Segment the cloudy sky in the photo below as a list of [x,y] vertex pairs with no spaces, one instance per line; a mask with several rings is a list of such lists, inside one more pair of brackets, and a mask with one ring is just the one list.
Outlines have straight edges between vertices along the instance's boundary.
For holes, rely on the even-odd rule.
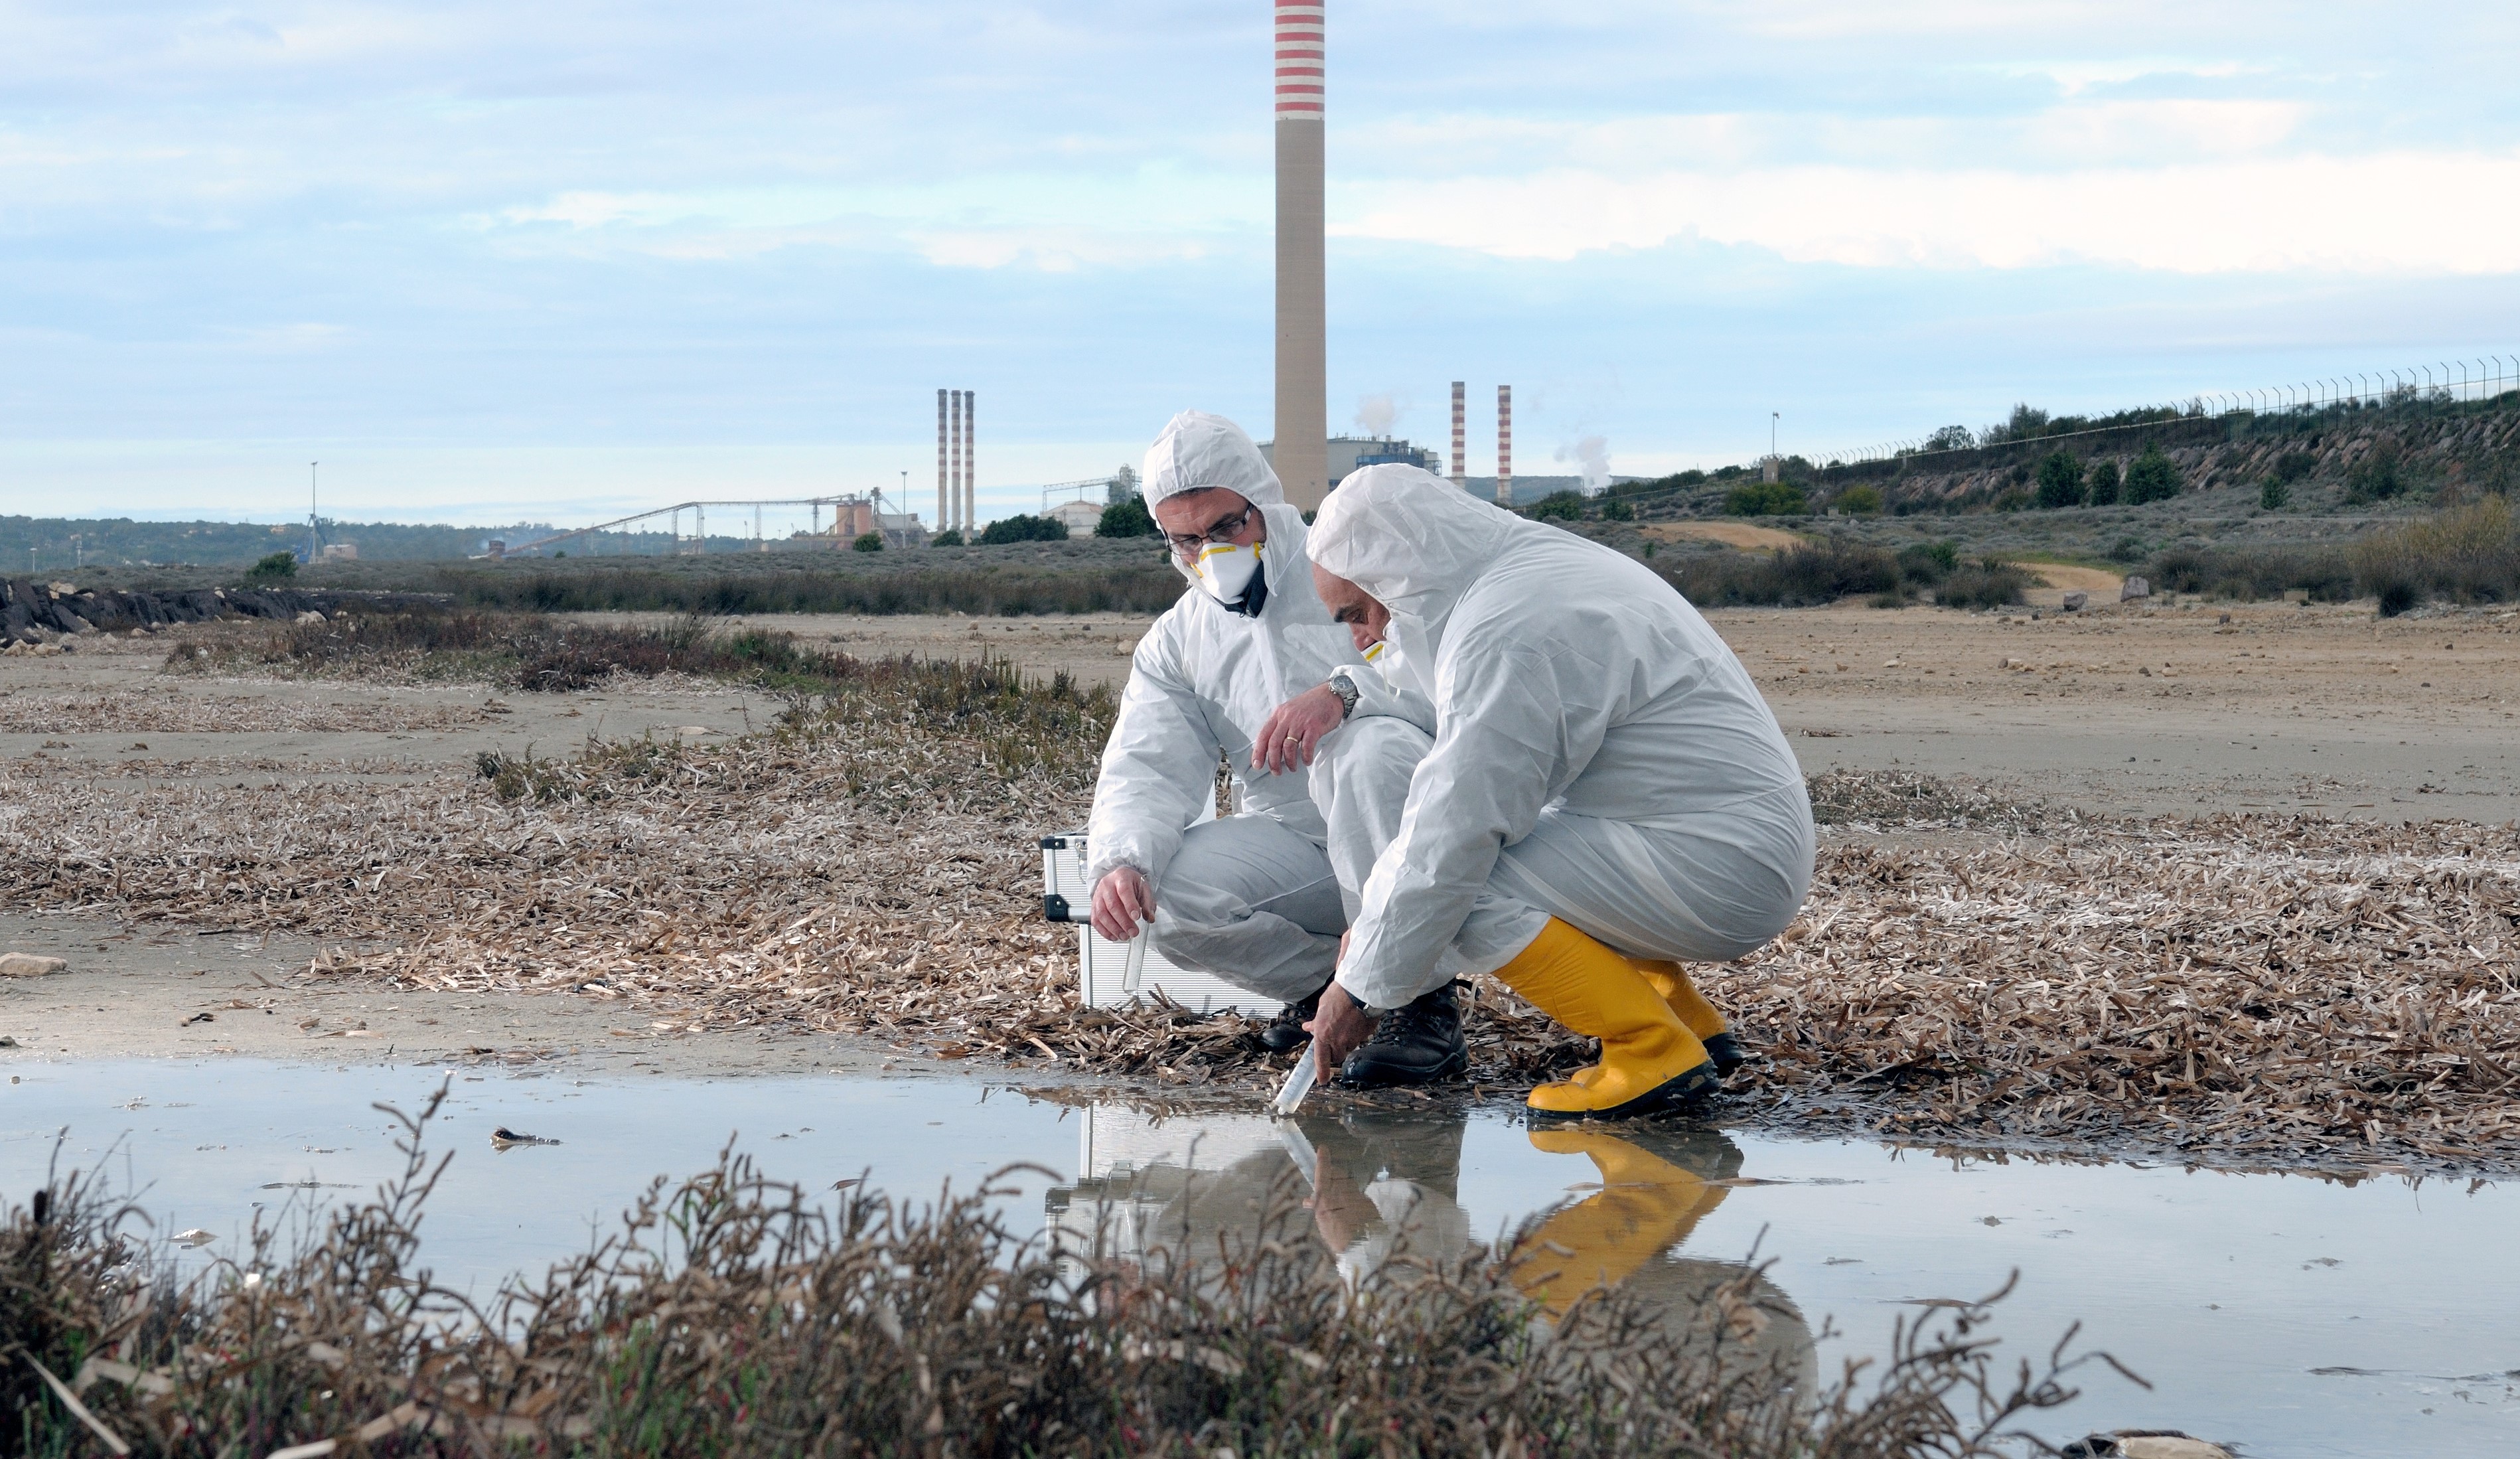
[[[1039,504],[1021,484],[1108,473],[1185,404],[1270,429],[1271,138],[1267,3],[765,3],[0,0],[0,513],[302,515],[307,461],[322,459],[328,516],[571,523],[678,498],[898,486],[932,515],[934,388],[979,391],[984,516]],[[1787,450],[1821,452],[2001,417],[2014,400],[2092,410],[2520,347],[2520,6],[1899,0],[1329,0],[1330,421],[1382,420],[1427,443],[1448,435],[1448,382],[1471,383],[1473,472],[1492,469],[1494,385],[1514,385],[1520,472],[1560,471],[1594,438],[1621,473],[1745,459],[1765,449],[1774,410]]]

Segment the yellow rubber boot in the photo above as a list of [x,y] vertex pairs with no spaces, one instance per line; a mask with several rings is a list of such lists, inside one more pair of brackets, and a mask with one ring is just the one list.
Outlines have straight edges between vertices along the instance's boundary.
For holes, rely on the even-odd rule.
[[1541,1152],[1589,1156],[1600,1174],[1600,1190],[1584,1201],[1552,1215],[1516,1250],[1511,1277],[1521,1291],[1560,1317],[1588,1292],[1615,1288],[1650,1259],[1684,1241],[1700,1219],[1724,1201],[1727,1189],[1604,1131],[1552,1129],[1532,1131],[1529,1142]]
[[1533,1089],[1526,1103],[1535,1114],[1552,1117],[1623,1117],[1671,1112],[1713,1093],[1720,1080],[1705,1048],[1628,959],[1558,919],[1552,918],[1538,938],[1496,974],[1506,984],[1564,1027],[1602,1040],[1602,1061],[1572,1079]]
[[1687,1027],[1703,1043],[1721,1074],[1728,1074],[1747,1059],[1723,1015],[1697,990],[1680,963],[1630,959],[1639,972],[1673,1010]]

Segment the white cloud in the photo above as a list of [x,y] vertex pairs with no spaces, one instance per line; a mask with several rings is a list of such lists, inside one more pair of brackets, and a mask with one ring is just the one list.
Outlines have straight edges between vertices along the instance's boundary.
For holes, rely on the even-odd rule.
[[1999,267],[2097,263],[2180,273],[2316,271],[2354,273],[2488,274],[2520,271],[2520,154],[2396,154],[2209,162],[2148,169],[2098,168],[2051,172],[1792,166],[1726,173],[1675,170],[1617,176],[1582,169],[1411,184],[1406,207],[1383,205],[1375,189],[1350,188],[1333,207],[1332,231],[1340,236],[1433,244],[1507,257],[1564,259],[1610,249],[1648,249],[1688,238],[1770,249],[1789,260],[1861,266]]

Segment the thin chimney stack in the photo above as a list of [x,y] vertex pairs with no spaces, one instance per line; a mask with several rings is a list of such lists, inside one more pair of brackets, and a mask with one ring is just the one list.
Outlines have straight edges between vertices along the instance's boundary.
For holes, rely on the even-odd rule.
[[950,510],[948,464],[948,390],[940,388],[937,391],[937,463],[936,489],[937,493],[936,529],[940,533],[950,525]]
[[1465,382],[1458,381],[1452,383],[1452,414],[1451,479],[1457,488],[1465,487]]
[[975,523],[975,492],[976,473],[974,422],[976,391],[965,390],[964,395],[964,462],[962,514],[964,534],[968,540],[973,531]]
[[1509,385],[1499,385],[1498,394],[1497,505],[1509,509],[1513,504],[1511,481],[1511,397]]
[[1325,143],[1326,39],[1322,0],[1273,0],[1276,193],[1275,434],[1272,463],[1290,503],[1306,511],[1319,507],[1328,487],[1326,352]]

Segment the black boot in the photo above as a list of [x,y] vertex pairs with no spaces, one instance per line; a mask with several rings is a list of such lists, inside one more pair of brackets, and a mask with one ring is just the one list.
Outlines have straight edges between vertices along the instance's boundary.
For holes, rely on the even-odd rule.
[[1301,1047],[1310,1041],[1312,1035],[1302,1026],[1316,1016],[1322,991],[1328,989],[1326,982],[1324,988],[1297,1002],[1285,1004],[1264,1027],[1259,1036],[1265,1047],[1274,1053],[1284,1053]]
[[1466,1066],[1466,1047],[1455,991],[1458,984],[1450,981],[1382,1017],[1368,1041],[1349,1056],[1339,1071],[1344,1083],[1369,1087],[1427,1082],[1462,1071]]

